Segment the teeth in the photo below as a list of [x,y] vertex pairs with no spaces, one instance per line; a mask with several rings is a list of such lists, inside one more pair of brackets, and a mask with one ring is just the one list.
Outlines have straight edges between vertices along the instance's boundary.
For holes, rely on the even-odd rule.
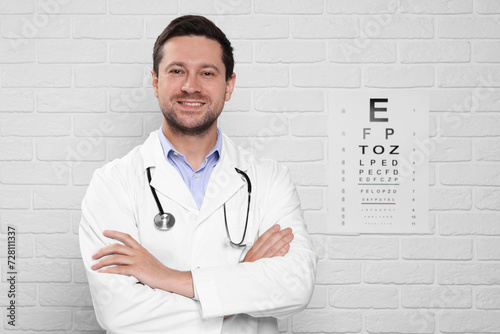
[[192,106],[200,106],[203,104],[201,103],[195,103],[181,102],[183,105]]

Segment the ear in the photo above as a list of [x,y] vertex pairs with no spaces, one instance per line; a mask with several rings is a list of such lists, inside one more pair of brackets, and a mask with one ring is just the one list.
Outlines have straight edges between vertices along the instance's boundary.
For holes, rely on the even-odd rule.
[[152,78],[152,86],[154,89],[154,94],[157,99],[158,97],[158,77],[154,71],[155,70],[151,70]]
[[233,92],[235,84],[236,76],[235,72],[234,74],[233,72],[231,76],[226,82],[226,86],[225,99],[226,102],[230,100],[232,92]]

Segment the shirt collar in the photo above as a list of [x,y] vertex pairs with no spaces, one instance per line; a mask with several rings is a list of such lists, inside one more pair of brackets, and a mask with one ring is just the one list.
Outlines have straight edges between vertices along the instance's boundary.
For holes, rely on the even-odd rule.
[[[172,155],[178,155],[184,157],[182,153],[178,152],[168,139],[167,139],[162,130],[162,127],[159,128],[158,134],[165,158],[168,162],[168,157]],[[222,144],[222,136],[220,131],[217,127],[217,138],[216,143],[210,152],[206,155],[206,160],[214,154],[217,156],[215,156],[214,167],[219,161],[221,156]]]

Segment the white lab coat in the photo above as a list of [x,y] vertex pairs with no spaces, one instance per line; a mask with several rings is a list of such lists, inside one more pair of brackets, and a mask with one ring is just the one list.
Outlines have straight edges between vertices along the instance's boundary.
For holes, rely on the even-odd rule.
[[[236,145],[223,134],[222,156],[211,176],[202,206],[198,209],[192,196],[179,174],[165,159],[156,130],[151,134],[144,144],[135,148],[124,158],[112,161],[95,172],[82,204],[82,218],[80,226],[80,244],[97,318],[102,327],[113,333],[277,333],[277,318],[285,318],[305,308],[313,291],[317,258],[303,220],[297,193],[286,168],[274,161],[258,159]],[[122,275],[97,273],[89,268],[94,262],[91,257],[97,250],[116,241],[102,236],[104,229],[121,231],[129,234],[169,268],[185,271],[191,270],[198,300],[142,285],[135,278]],[[252,195],[246,243],[254,242],[263,233],[276,223],[293,229],[294,238],[287,256],[264,259],[251,263],[240,263],[248,249],[231,247],[227,242],[222,205],[226,202],[227,220],[233,242],[239,242],[243,234],[247,199],[246,183],[233,167],[246,171],[252,183]],[[148,184],[146,169],[152,166],[152,183],[165,211],[173,214],[177,221],[170,231],[160,231],[155,228],[153,218],[159,212]],[[224,315],[233,315],[225,320]]]

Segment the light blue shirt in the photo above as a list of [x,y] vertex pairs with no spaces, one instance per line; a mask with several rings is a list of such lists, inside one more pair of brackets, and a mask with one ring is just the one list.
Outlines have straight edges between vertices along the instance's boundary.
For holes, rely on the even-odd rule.
[[178,152],[165,136],[160,126],[159,137],[165,158],[179,173],[193,196],[198,209],[200,209],[204,198],[205,193],[212,171],[220,160],[222,145],[222,140],[220,131],[217,128],[217,140],[215,145],[206,157],[203,163],[202,163],[195,172],[191,166],[187,161],[185,157],[182,153]]

